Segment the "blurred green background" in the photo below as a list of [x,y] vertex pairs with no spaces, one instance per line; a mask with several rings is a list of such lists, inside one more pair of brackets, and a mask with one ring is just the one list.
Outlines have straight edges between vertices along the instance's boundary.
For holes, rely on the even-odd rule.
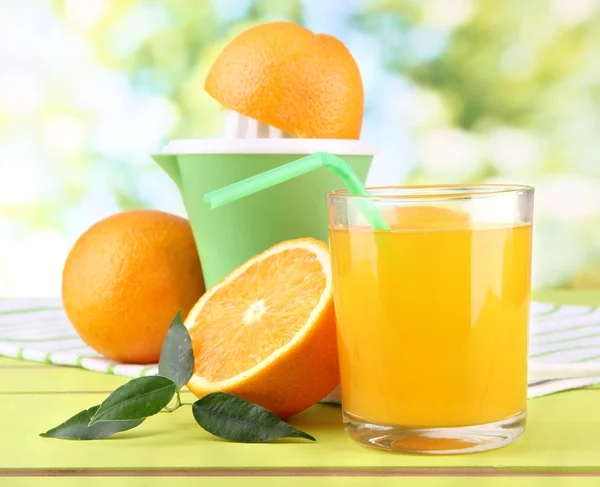
[[121,210],[144,207],[184,214],[176,189],[147,156],[171,138],[220,136],[223,128],[223,111],[203,90],[203,80],[214,57],[232,36],[251,25],[284,18],[341,38],[357,59],[365,82],[366,111],[362,138],[372,140],[379,150],[368,184],[480,182],[515,182],[536,185],[533,288],[600,288],[600,3],[596,0],[273,0],[1,0],[0,5],[0,296],[58,296],[62,265],[77,236],[97,220]]

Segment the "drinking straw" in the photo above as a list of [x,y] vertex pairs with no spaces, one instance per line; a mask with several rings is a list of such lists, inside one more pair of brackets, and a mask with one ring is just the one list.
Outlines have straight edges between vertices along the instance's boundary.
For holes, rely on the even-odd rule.
[[363,196],[366,198],[357,198],[356,202],[361,212],[371,227],[375,230],[390,230],[379,210],[370,199],[368,192],[351,167],[342,159],[330,153],[324,152],[317,152],[283,165],[205,194],[204,199],[212,210],[216,208],[244,197],[323,167],[324,167],[338,174],[352,196]]

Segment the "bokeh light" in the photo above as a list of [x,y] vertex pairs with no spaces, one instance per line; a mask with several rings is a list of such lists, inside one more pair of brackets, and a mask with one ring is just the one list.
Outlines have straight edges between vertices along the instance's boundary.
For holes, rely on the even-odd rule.
[[594,0],[553,0],[538,2],[479,0],[199,0],[195,2],[148,2],[140,0],[10,0],[0,3],[0,296],[58,296],[64,259],[77,236],[96,221],[121,210],[144,207],[184,214],[177,190],[148,157],[170,138],[219,136],[223,131],[224,112],[203,90],[203,80],[215,56],[232,36],[251,25],[284,18],[339,37],[351,49],[363,73],[366,101],[363,135],[379,148],[368,184],[510,182],[536,185],[534,271],[534,288],[600,288],[600,89],[600,3]]

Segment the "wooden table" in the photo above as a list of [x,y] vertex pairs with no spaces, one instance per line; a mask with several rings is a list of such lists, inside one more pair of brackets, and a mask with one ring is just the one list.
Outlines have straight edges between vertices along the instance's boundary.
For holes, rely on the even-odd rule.
[[[315,436],[317,443],[295,440],[281,441],[268,444],[234,444],[213,437],[195,425],[188,407],[171,414],[161,414],[149,419],[139,428],[106,440],[81,442],[40,438],[38,434],[61,422],[76,412],[100,402],[104,396],[128,379],[71,368],[32,363],[0,358],[0,487],[49,485],[62,487],[108,485],[158,486],[203,485],[227,486],[246,485],[276,486],[319,485],[361,486],[366,485],[398,485],[397,476],[404,476],[401,485],[422,487],[449,486],[539,486],[549,487],[571,485],[600,486],[600,388],[588,388],[530,400],[528,407],[528,428],[524,437],[506,448],[477,454],[450,456],[428,456],[393,454],[369,449],[356,444],[344,436],[339,407],[318,405],[295,417],[292,423]],[[600,292],[555,292],[539,294],[536,298],[571,304],[600,304]]]

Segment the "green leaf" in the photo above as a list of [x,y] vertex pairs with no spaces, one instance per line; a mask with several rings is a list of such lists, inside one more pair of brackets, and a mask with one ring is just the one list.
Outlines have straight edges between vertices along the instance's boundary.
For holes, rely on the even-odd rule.
[[148,376],[134,379],[115,390],[101,405],[90,421],[89,426],[101,421],[119,421],[138,420],[156,414],[169,404],[177,389],[177,385],[169,378],[158,376]]
[[259,443],[287,437],[301,437],[312,441],[316,441],[314,437],[285,423],[265,408],[243,399],[226,393],[216,392],[208,395],[196,401],[192,407],[194,418],[201,427],[210,433],[221,438],[237,442],[252,443]]
[[106,438],[116,433],[132,429],[143,423],[144,419],[133,420],[129,421],[101,422],[88,427],[88,424],[100,406],[96,405],[75,415],[63,423],[39,435],[45,437],[79,440],[90,440]]
[[181,311],[178,311],[170,326],[166,337],[163,343],[158,368],[159,375],[169,378],[180,388],[184,386],[192,376],[194,368],[194,358],[191,340],[189,333],[182,320]]

